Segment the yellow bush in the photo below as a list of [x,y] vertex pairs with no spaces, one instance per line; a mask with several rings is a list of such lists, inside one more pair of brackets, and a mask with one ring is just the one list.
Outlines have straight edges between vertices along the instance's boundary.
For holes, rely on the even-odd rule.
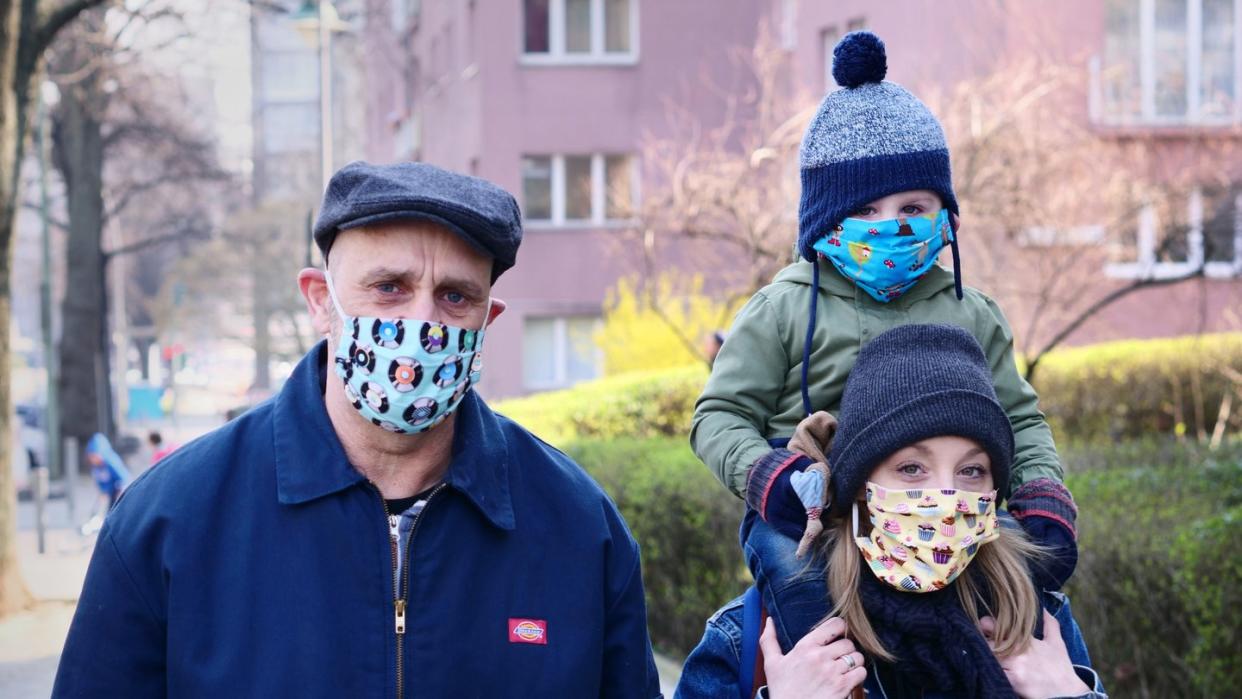
[[729,324],[740,305],[740,301],[731,303],[717,299],[703,292],[703,279],[699,274],[685,281],[672,274],[665,274],[644,287],[632,280],[622,279],[609,294],[604,304],[604,320],[594,339],[604,356],[605,375],[612,375],[641,370],[650,370],[704,364],[702,343],[715,331],[722,330]]

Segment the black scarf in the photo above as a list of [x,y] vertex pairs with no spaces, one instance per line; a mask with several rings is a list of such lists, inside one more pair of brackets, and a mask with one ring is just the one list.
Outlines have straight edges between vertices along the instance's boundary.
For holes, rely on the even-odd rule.
[[982,634],[963,609],[953,585],[934,592],[918,593],[898,591],[864,570],[861,575],[859,591],[864,610],[883,647],[896,657],[897,661],[883,674],[886,692],[891,697],[921,696],[922,691],[936,691],[958,698],[1016,699],[1016,695]]

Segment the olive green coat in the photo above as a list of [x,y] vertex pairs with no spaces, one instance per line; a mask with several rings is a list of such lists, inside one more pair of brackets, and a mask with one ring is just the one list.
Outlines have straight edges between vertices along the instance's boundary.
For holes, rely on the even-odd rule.
[[[1015,370],[1011,328],[996,303],[980,291],[966,287],[962,301],[955,297],[952,272],[936,266],[906,294],[888,303],[879,303],[836,271],[829,262],[821,260],[817,317],[813,339],[808,383],[813,409],[837,413],[847,379],[862,345],[880,333],[904,323],[934,323],[958,325],[975,334],[991,366],[997,397],[1009,416],[1015,433],[1015,457],[1009,490],[1042,476],[1061,482],[1063,473],[1050,429],[1038,407],[1035,391]],[[768,438],[788,438],[804,415],[801,394],[802,357],[808,321],[813,267],[801,260],[783,269],[769,285],[758,291],[740,311],[717,358],[705,388],[696,404],[690,440],[695,453],[733,493],[743,497],[749,467],[769,450]]]

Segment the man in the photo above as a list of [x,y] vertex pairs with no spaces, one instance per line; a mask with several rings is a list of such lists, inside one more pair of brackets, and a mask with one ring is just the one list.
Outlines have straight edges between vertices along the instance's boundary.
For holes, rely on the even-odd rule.
[[302,360],[278,396],[169,456],[129,488],[100,535],[58,671],[55,696],[595,697],[651,697],[660,695],[648,635],[637,547],[612,503],[573,462],[487,407],[470,387],[479,380],[485,329],[506,307],[490,293],[495,279],[513,264],[522,233],[517,203],[491,183],[413,162],[383,167],[354,162],[333,175],[315,231],[327,270],[303,269],[298,280],[316,330],[329,337]]

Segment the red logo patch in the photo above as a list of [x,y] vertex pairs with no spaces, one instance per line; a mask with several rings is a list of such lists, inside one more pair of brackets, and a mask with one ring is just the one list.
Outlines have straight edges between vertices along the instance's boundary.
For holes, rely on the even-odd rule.
[[510,643],[521,643],[543,645],[547,644],[547,620],[520,618],[511,618],[508,620],[509,638]]

